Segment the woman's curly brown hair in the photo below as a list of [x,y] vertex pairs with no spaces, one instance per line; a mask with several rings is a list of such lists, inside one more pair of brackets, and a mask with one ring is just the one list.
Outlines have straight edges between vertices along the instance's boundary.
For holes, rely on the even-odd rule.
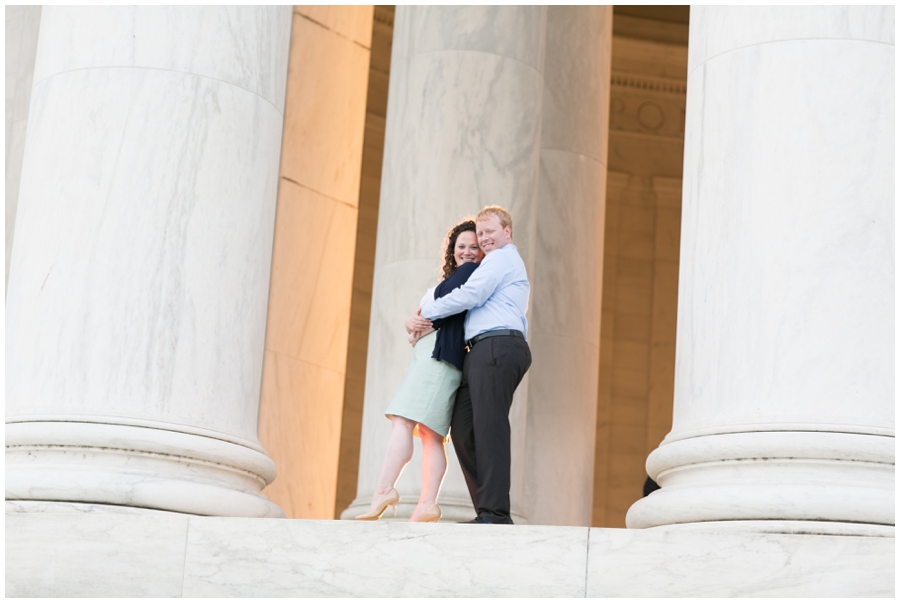
[[443,247],[444,263],[442,269],[442,279],[446,279],[457,267],[454,252],[455,246],[459,235],[463,232],[470,231],[474,233],[476,229],[474,220],[466,219],[449,230],[445,238]]

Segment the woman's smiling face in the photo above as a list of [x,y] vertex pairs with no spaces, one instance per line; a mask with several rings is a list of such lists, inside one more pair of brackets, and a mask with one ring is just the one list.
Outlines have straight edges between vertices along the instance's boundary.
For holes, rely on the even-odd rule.
[[457,266],[470,262],[480,262],[483,257],[483,253],[479,247],[476,235],[471,231],[463,231],[458,236],[454,248],[454,256]]

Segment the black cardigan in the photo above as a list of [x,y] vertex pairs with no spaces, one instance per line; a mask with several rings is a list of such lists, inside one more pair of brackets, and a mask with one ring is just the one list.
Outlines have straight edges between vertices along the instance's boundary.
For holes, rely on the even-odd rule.
[[[432,326],[438,330],[432,358],[445,361],[462,370],[465,356],[465,322],[467,311],[443,318],[432,320]],[[468,262],[457,267],[452,274],[442,281],[436,288],[434,294],[435,299],[442,297],[465,283],[479,264],[472,262]]]

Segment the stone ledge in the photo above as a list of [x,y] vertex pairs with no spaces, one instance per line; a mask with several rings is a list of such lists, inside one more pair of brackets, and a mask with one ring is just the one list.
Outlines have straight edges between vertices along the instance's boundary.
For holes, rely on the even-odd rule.
[[894,596],[894,539],[816,535],[700,532],[664,529],[634,530],[541,526],[495,526],[199,517],[195,516],[56,513],[6,513],[6,596],[230,596],[344,596],[348,597],[449,596],[599,597],[611,596]]

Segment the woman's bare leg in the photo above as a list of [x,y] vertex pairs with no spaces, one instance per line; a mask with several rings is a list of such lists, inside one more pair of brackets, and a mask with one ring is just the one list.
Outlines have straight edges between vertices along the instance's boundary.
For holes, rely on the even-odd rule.
[[389,437],[381,472],[377,482],[370,507],[370,512],[374,512],[379,503],[394,486],[402,471],[409,462],[413,453],[412,433],[416,423],[400,416],[393,416],[391,433]]
[[423,449],[422,464],[422,484],[420,496],[417,506],[409,521],[415,521],[422,515],[429,512],[435,504],[447,469],[447,459],[444,444],[444,437],[419,423],[419,433],[421,437]]

